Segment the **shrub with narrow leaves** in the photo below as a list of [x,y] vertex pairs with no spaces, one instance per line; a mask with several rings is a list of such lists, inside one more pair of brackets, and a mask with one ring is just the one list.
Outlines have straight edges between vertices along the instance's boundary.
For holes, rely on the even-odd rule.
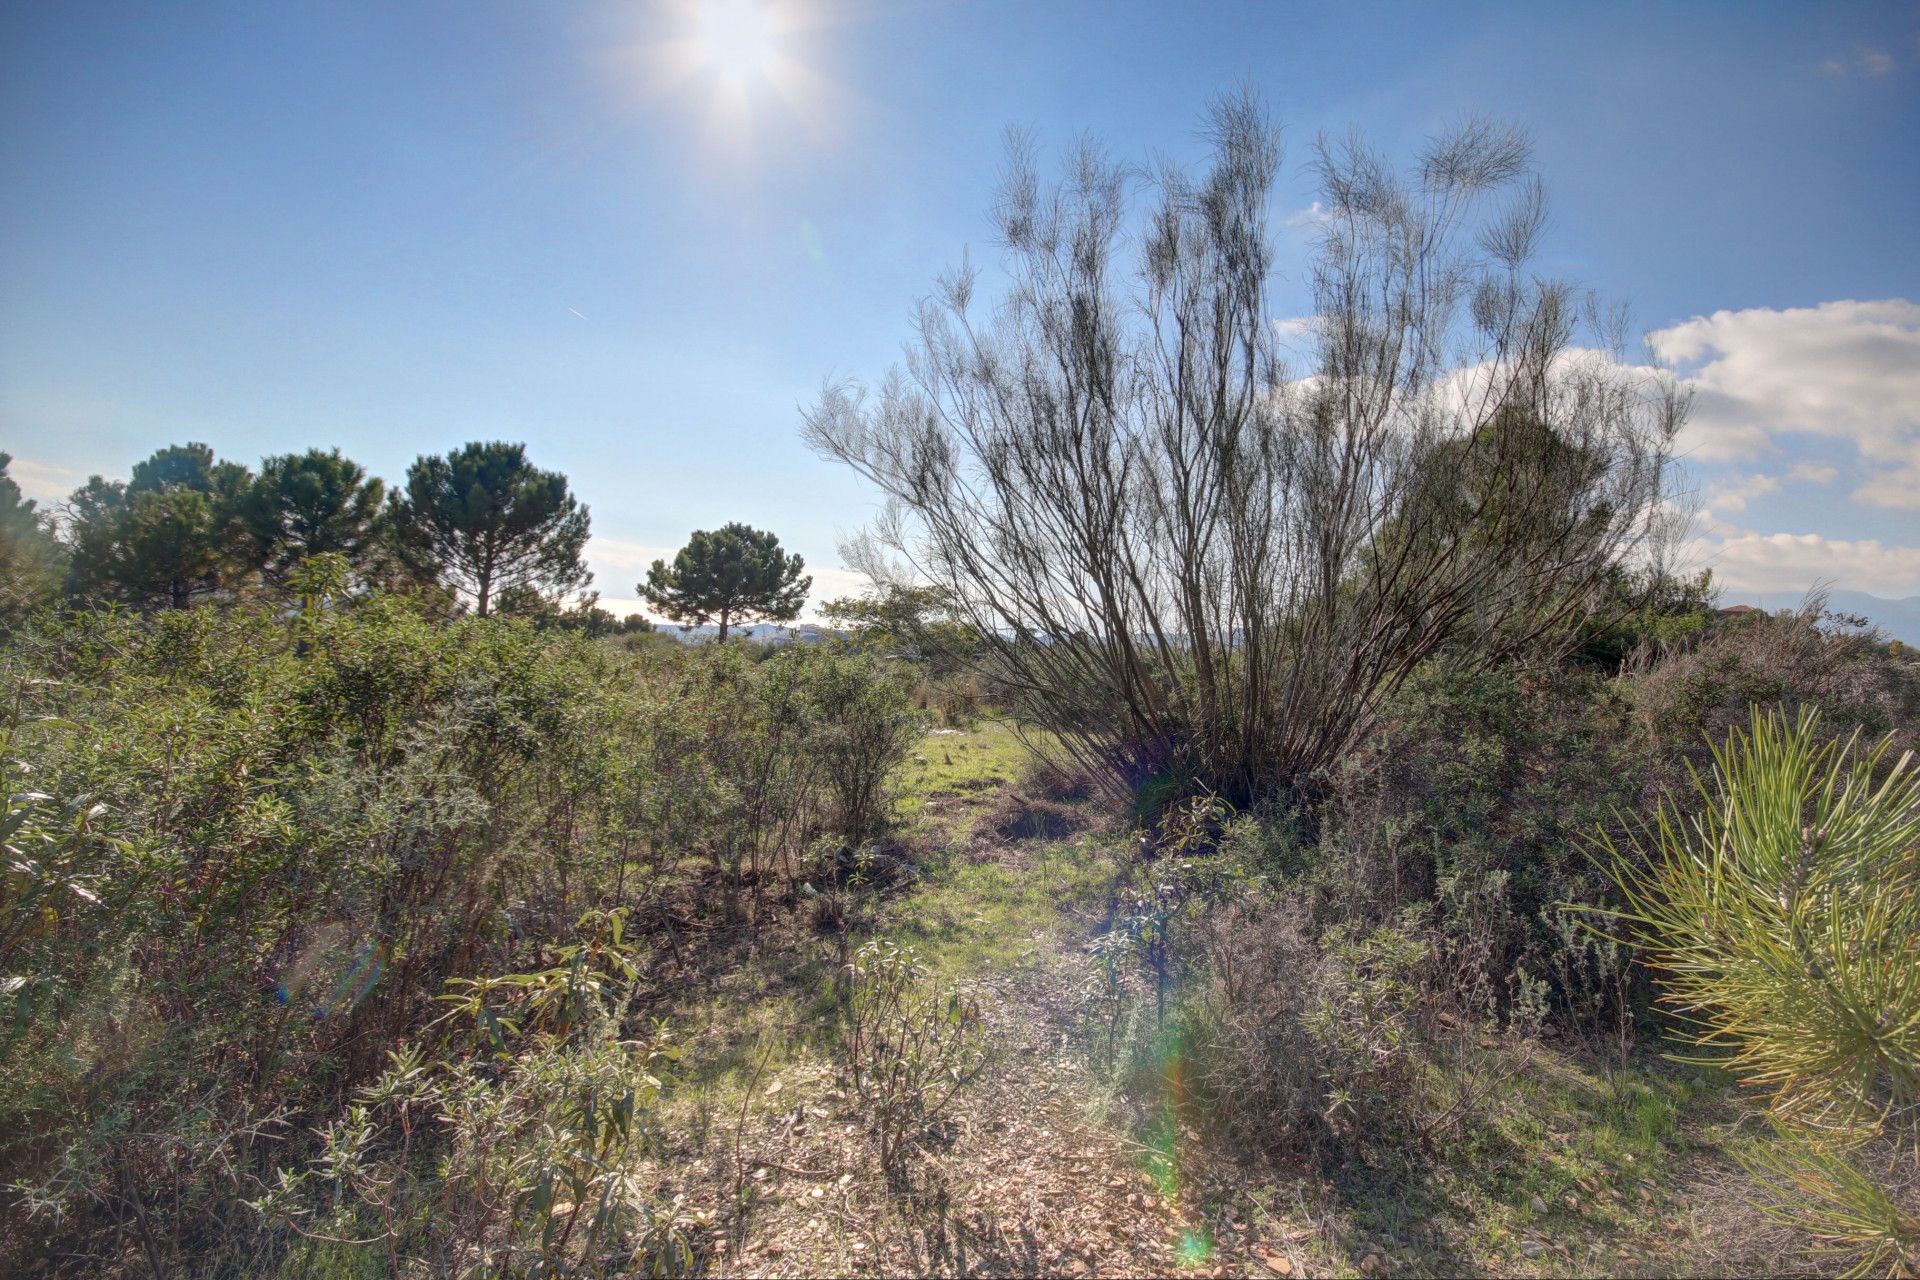
[[1711,777],[1696,778],[1701,804],[1691,818],[1667,804],[1638,848],[1607,847],[1625,906],[1601,915],[1639,949],[1686,1035],[1765,1097],[1786,1142],[1763,1161],[1771,1184],[1787,1191],[1775,1211],[1808,1231],[1819,1248],[1849,1256],[1858,1271],[1910,1274],[1920,1265],[1920,1207],[1913,1204],[1913,1107],[1920,1102],[1920,771],[1909,754],[1890,759],[1889,739],[1873,745],[1824,737],[1817,713],[1756,712],[1716,750]]
[[957,1093],[979,1075],[989,1055],[979,999],[956,986],[935,986],[912,949],[874,941],[859,949],[848,969],[848,993],[843,1039],[844,1066],[853,1089],[869,1107],[883,1167],[895,1169],[908,1144],[952,1102]]

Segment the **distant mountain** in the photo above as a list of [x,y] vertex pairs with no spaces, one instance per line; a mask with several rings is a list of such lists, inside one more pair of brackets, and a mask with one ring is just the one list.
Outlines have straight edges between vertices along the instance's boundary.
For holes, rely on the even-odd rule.
[[[729,638],[744,637],[765,643],[817,643],[837,633],[813,623],[791,624],[762,623],[729,627]],[[656,623],[656,631],[686,644],[714,643],[718,636],[718,626],[707,625],[684,629],[675,623]]]
[[[1827,608],[1835,612],[1863,615],[1891,639],[1899,639],[1910,645],[1920,646],[1920,596],[1888,599],[1857,591],[1836,589],[1829,592]],[[1796,608],[1803,602],[1804,594],[1787,592],[1736,593],[1728,592],[1722,598],[1721,605],[1750,604],[1772,611]]]

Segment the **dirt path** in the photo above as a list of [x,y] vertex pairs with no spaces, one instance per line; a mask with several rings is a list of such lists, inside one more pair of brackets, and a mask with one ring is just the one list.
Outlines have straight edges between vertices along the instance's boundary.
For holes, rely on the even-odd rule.
[[904,1177],[889,1183],[880,1175],[854,1102],[835,1088],[829,1069],[796,1067],[768,1084],[741,1139],[752,1201],[743,1236],[715,1240],[712,1273],[735,1276],[902,1275],[984,1276],[1305,1275],[1296,1238],[1250,1239],[1227,1223],[1208,1224],[1189,1206],[1152,1155],[1104,1114],[1101,1083],[1089,1072],[1077,1040],[1077,983],[1085,967],[1074,936],[1041,939],[1019,972],[988,977],[1000,998],[986,1012],[998,1050],[992,1065],[945,1117],[943,1141],[926,1144]]

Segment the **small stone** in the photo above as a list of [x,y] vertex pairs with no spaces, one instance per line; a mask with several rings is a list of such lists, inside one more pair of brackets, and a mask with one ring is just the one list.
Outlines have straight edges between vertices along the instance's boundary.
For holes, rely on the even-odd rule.
[[1547,1206],[1540,1196],[1536,1195],[1529,1200],[1529,1207],[1532,1212],[1537,1215],[1544,1215],[1547,1211]]
[[1262,1258],[1266,1268],[1276,1277],[1291,1277],[1294,1273],[1294,1268],[1290,1259],[1282,1255],[1270,1254]]
[[1538,1258],[1546,1252],[1546,1246],[1541,1242],[1534,1240],[1527,1240],[1522,1245],[1522,1254],[1529,1258]]

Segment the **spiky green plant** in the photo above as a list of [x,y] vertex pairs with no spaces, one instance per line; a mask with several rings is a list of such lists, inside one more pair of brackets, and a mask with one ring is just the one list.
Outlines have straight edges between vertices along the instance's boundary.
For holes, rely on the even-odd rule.
[[1809,1231],[1821,1247],[1850,1253],[1858,1270],[1911,1274],[1920,1260],[1920,1223],[1847,1154],[1877,1138],[1891,1141],[1895,1153],[1886,1184],[1899,1181],[1899,1163],[1913,1160],[1910,1121],[1889,1123],[1920,1101],[1920,772],[1909,752],[1891,759],[1891,739],[1863,745],[1857,732],[1843,741],[1822,736],[1815,711],[1789,722],[1783,712],[1755,710],[1749,727],[1715,749],[1712,776],[1694,779],[1702,802],[1691,816],[1666,803],[1638,847],[1623,851],[1607,840],[1608,864],[1625,904],[1609,916],[1659,979],[1662,1001],[1679,1015],[1689,1039],[1767,1099],[1784,1141],[1761,1163],[1787,1193],[1778,1215]]

